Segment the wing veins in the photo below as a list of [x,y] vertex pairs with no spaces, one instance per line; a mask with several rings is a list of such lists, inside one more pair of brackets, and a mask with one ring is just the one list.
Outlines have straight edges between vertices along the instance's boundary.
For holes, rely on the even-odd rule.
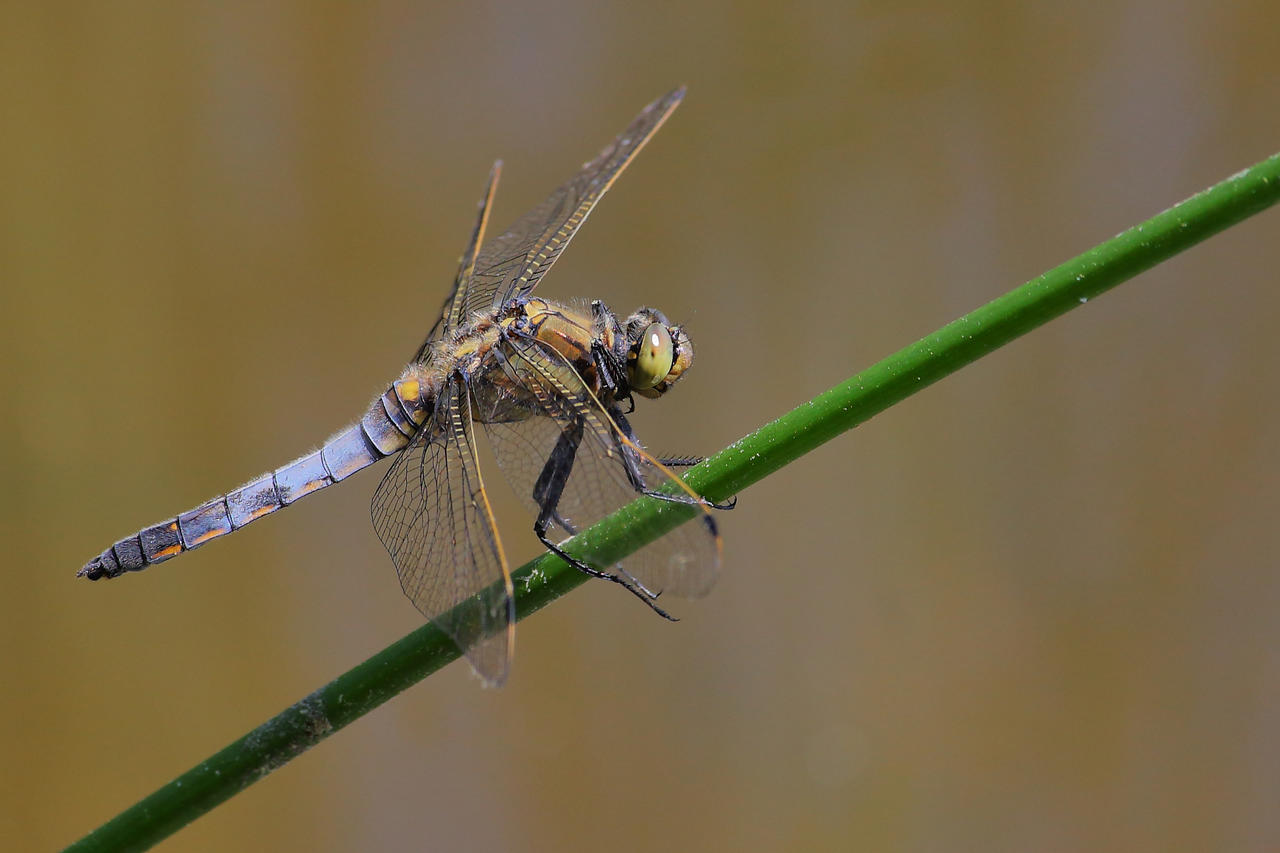
[[453,638],[485,681],[496,685],[506,678],[514,640],[514,601],[509,569],[479,468],[471,425],[470,392],[460,376],[450,377],[437,396],[437,410],[412,443],[399,454],[373,496],[374,526],[392,558],[407,596],[423,614]]
[[[466,295],[468,311],[496,310],[511,300],[528,294],[556,261],[600,199],[682,100],[684,92],[683,86],[650,104],[595,158],[503,233],[482,248],[476,264],[476,279],[485,279],[484,284],[471,287]],[[513,269],[506,266],[518,258],[519,266]]]

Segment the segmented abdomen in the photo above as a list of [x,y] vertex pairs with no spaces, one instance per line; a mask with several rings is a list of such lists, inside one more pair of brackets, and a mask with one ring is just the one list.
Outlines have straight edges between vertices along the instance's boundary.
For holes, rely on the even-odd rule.
[[89,579],[111,578],[158,563],[241,528],[251,522],[345,478],[404,448],[426,419],[434,395],[416,379],[402,378],[389,387],[371,406],[362,419],[326,441],[320,449],[256,479],[238,489],[215,498],[187,512],[121,540],[85,565],[78,574]]

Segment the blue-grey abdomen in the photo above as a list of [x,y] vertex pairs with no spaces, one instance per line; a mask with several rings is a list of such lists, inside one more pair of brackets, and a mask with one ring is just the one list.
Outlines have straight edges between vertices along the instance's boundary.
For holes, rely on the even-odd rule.
[[146,528],[116,543],[86,565],[78,574],[89,579],[111,578],[158,563],[234,531],[297,500],[341,480],[404,448],[425,421],[434,395],[416,379],[406,377],[398,380],[374,401],[362,419],[327,440],[321,448],[172,519]]

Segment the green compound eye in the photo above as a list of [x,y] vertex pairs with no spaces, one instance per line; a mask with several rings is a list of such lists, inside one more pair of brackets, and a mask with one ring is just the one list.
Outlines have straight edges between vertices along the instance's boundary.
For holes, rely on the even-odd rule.
[[671,335],[667,327],[657,322],[648,326],[633,346],[628,366],[628,379],[632,388],[642,390],[653,388],[667,376],[673,366],[675,350]]

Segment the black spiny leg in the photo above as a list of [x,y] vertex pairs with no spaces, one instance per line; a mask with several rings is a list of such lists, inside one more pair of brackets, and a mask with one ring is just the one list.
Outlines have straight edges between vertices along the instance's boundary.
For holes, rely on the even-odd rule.
[[658,457],[658,461],[663,465],[667,467],[691,467],[701,463],[707,457],[692,456],[666,457]]
[[678,621],[654,602],[655,595],[642,587],[633,584],[619,576],[599,570],[568,554],[548,538],[547,529],[553,520],[573,536],[577,531],[558,513],[558,505],[572,470],[578,448],[583,435],[583,426],[579,420],[570,431],[563,432],[535,483],[533,497],[540,510],[534,526],[534,532],[545,547],[575,568],[593,577],[611,581],[623,586],[657,613],[670,621]]
[[[656,457],[659,463],[670,468],[686,468],[696,466],[707,458],[702,456],[691,455],[689,456],[667,457]],[[717,503],[703,498],[707,505],[713,509],[725,511],[735,509],[738,498],[735,496],[723,503]]]
[[559,514],[558,505],[573,465],[583,432],[580,422],[571,434],[562,432],[558,441],[534,485],[532,497],[539,509],[539,516],[535,524],[535,531],[539,532],[539,538],[545,543],[543,536],[550,521],[554,521],[570,535],[575,535],[579,532],[572,523]]
[[[686,494],[671,494],[654,490],[647,486],[639,469],[635,453],[625,444],[615,438],[615,444],[623,460],[628,479],[636,491],[649,497],[675,503],[691,504],[700,503],[717,510],[728,510],[736,507],[736,497],[723,504],[716,503],[705,498],[692,499]],[[609,412],[620,428],[633,445],[639,446],[639,442],[630,424],[618,407],[614,405]],[[660,463],[669,467],[688,467],[702,462],[704,457],[679,457],[671,460],[659,459]]]
[[625,400],[628,404],[627,413],[634,412],[635,404],[626,379],[625,371],[599,340],[594,340],[591,345],[592,357],[601,386],[602,392],[607,396],[612,397],[617,401]]

